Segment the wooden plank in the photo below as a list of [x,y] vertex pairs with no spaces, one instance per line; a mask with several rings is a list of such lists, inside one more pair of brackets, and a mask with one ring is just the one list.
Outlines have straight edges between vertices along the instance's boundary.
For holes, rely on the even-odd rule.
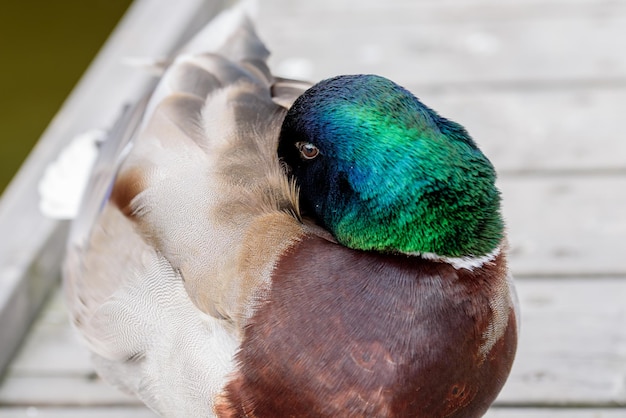
[[113,34],[50,125],[0,200],[0,259],[0,375],[15,351],[47,292],[58,277],[58,268],[64,246],[65,224],[44,218],[38,211],[37,185],[46,166],[74,136],[89,129],[109,127],[126,102],[137,100],[140,95],[154,81],[147,73],[125,65],[124,60],[129,57],[167,57],[195,29],[206,22],[222,5],[222,1],[207,2],[191,0],[174,4],[165,0],[154,1],[138,0],[131,7]]
[[[522,330],[518,353],[511,376],[496,403],[499,408],[524,405],[608,407],[626,406],[626,330],[623,324],[626,320],[626,278],[601,278],[571,279],[525,278],[517,281],[522,311]],[[62,319],[64,309],[57,296],[35,328],[0,388],[0,405],[62,406],[75,405],[136,405],[137,401],[118,392],[93,376],[85,348],[80,345],[76,338],[68,338],[72,332],[67,321],[50,321],[50,318]]]
[[609,82],[624,85],[626,77],[626,56],[614,52],[623,50],[626,37],[626,8],[622,2],[575,3],[569,2],[532,2],[530,6],[520,2],[470,2],[464,6],[458,2],[385,2],[383,7],[363,7],[362,2],[354,0],[339,2],[340,7],[330,6],[321,9],[316,2],[307,7],[303,1],[272,0],[264,3],[261,9],[260,31],[274,55],[272,63],[278,69],[287,59],[297,57],[311,60],[313,80],[338,74],[371,72],[384,75],[404,84],[437,85],[445,88],[455,84],[476,83],[524,89],[530,83],[567,83],[580,80]]
[[141,405],[140,401],[119,391],[95,376],[90,377],[76,376],[29,376],[15,377],[8,375],[0,389],[0,406],[49,406],[64,407],[69,406],[76,407],[99,406],[136,406]]
[[492,408],[485,416],[485,418],[622,418],[626,417],[626,409],[620,408],[611,409],[589,408],[582,409],[562,408],[548,408],[544,409],[534,408]]
[[491,0],[443,0],[437,1],[393,0],[385,3],[375,0],[324,0],[313,2],[307,2],[303,0],[265,0],[262,5],[261,14],[263,20],[269,17],[273,21],[285,20],[285,26],[297,21],[315,19],[322,25],[336,25],[338,20],[343,20],[343,25],[362,26],[377,23],[425,24],[445,22],[490,21],[550,20],[555,21],[582,17],[599,18],[609,15],[626,15],[626,6],[623,2],[611,0],[509,0],[505,1]]
[[[37,243],[38,247],[29,247],[24,251],[33,251],[28,254],[31,258],[29,264],[13,265],[4,262],[3,258],[12,254],[0,253],[0,376],[16,350],[37,313],[51,286],[57,282],[59,262],[64,254],[66,231],[61,228],[47,230],[48,235],[40,236],[31,240]],[[16,237],[17,230],[8,231],[11,225],[0,217],[0,234],[7,232],[12,232],[4,236],[3,242],[10,242],[15,238],[18,242],[21,237]],[[22,254],[16,254],[17,262]]]
[[105,407],[95,408],[91,407],[83,408],[57,408],[35,407],[21,407],[17,408],[0,408],[0,418],[23,418],[27,417],[50,418],[109,418],[113,417],[118,418],[154,418],[159,416],[145,407]]
[[617,134],[622,128],[623,103],[626,103],[626,89],[592,88],[550,89],[521,91],[469,89],[470,90],[437,92],[417,86],[406,86],[439,113],[464,125],[501,173],[541,171],[582,172],[626,172],[626,142]]
[[[313,75],[318,78],[326,70],[338,73],[344,68],[382,72],[411,88],[438,111],[465,124],[501,171],[505,215],[511,233],[511,266],[518,277],[523,319],[519,351],[512,375],[488,418],[626,417],[626,303],[626,268],[622,240],[626,234],[624,157],[625,145],[615,139],[625,92],[624,57],[614,53],[624,36],[625,2],[583,0],[573,3],[568,0],[537,1],[445,0],[438,2],[402,0],[386,3],[371,1],[315,2],[268,0],[261,5],[263,32],[270,45],[277,39],[275,63],[290,57],[314,58]],[[57,417],[123,416],[127,413],[153,416],[133,399],[123,395],[93,377],[88,355],[66,323],[62,305],[55,299],[39,322],[0,388],[0,417],[31,415]],[[0,334],[8,326],[0,322]]]
[[598,14],[615,14],[626,11],[626,6],[623,2],[612,0],[500,0],[441,0],[437,1],[427,0],[394,0],[387,2],[381,2],[377,0],[319,0],[315,2],[308,2],[301,0],[266,0],[262,7],[272,12],[274,16],[287,16],[300,19],[312,16],[336,13],[348,13],[355,15],[374,12],[384,17],[391,16],[391,20],[406,18],[406,14],[410,12],[419,12],[409,16],[412,21],[422,22],[424,20],[473,20],[479,18],[515,19],[542,18],[556,19],[574,16],[584,16]]
[[510,260],[514,275],[537,276],[622,276],[626,274],[626,258],[624,254],[624,238],[626,234],[626,217],[623,212],[626,207],[626,176],[559,176],[541,177],[507,176],[500,179],[503,200],[503,214],[508,227],[511,247]]
[[540,279],[517,280],[522,312],[521,335],[517,357],[510,377],[497,401],[497,405],[593,406],[597,407],[626,406],[626,303],[626,279]]
[[94,372],[89,353],[81,341],[78,333],[70,324],[69,317],[63,301],[62,292],[58,288],[54,293],[33,325],[27,338],[12,362],[9,371],[9,377],[67,377],[91,379]]
[[300,73],[313,80],[343,73],[381,73],[404,85],[441,113],[464,124],[483,147],[498,168],[504,171],[555,170],[626,171],[626,142],[619,140],[622,104],[626,99],[626,58],[613,52],[623,48],[626,37],[626,2],[505,1],[483,0],[438,2],[397,0],[392,2],[327,1],[311,3],[300,1],[271,0],[262,4],[259,29],[273,54],[272,62],[275,70]]
[[58,408],[66,406],[85,407],[96,405],[110,407],[142,405],[138,400],[119,391],[103,381],[95,374],[87,348],[82,344],[76,331],[71,327],[66,309],[63,301],[61,289],[57,288],[37,320],[23,345],[10,366],[0,388],[0,406],[32,406],[41,407],[54,406]]

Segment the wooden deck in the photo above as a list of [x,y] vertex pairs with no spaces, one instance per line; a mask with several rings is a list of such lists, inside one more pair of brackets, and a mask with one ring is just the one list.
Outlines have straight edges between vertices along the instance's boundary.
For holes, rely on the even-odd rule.
[[[510,261],[517,280],[522,308],[522,334],[516,362],[511,376],[488,418],[626,418],[626,172],[626,142],[618,134],[626,109],[626,1],[622,0],[330,0],[262,0],[258,29],[273,53],[272,66],[285,75],[302,75],[315,79],[342,73],[378,73],[401,83],[442,114],[465,125],[499,171],[506,220],[510,233]],[[153,417],[152,413],[133,400],[108,387],[94,375],[86,353],[70,329],[58,290],[49,301],[0,385],[0,417]]]

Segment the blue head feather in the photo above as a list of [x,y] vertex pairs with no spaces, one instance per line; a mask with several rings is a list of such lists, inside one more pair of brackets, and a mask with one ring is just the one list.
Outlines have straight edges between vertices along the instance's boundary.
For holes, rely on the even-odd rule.
[[[280,135],[279,154],[299,184],[303,208],[309,211],[345,245],[356,249],[412,253],[433,253],[443,256],[479,256],[494,250],[499,244],[503,235],[499,193],[495,186],[495,172],[491,164],[461,125],[440,116],[405,89],[385,78],[373,75],[348,75],[325,80],[315,85],[298,98],[286,116]],[[302,154],[302,143],[319,151],[313,159]]]

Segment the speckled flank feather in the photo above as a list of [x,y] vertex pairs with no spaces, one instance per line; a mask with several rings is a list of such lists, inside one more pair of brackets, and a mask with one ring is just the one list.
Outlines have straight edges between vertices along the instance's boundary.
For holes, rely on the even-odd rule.
[[[268,52],[256,37],[249,21],[243,15],[235,16],[234,31],[216,53],[188,54],[179,57],[169,68],[147,107],[146,116],[104,146],[115,151],[101,157],[100,166],[109,168],[104,170],[92,195],[88,196],[72,233],[65,268],[65,289],[74,324],[80,329],[94,354],[99,374],[138,397],[164,416],[212,416],[213,400],[235,366],[232,359],[241,339],[241,332],[259,300],[267,290],[271,271],[279,254],[302,235],[304,229],[298,220],[298,202],[295,188],[282,172],[275,150],[276,136],[286,110],[275,102],[290,103],[303,91],[280,80],[276,84],[264,63]],[[282,93],[274,99],[270,93],[273,85]],[[139,133],[132,137],[133,127],[139,125]],[[109,183],[120,166],[112,188]]]

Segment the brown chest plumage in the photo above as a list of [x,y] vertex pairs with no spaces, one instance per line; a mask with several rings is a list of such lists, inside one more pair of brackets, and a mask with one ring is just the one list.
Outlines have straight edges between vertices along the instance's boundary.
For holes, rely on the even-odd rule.
[[287,252],[277,264],[270,293],[250,321],[237,359],[239,363],[238,371],[226,388],[217,405],[218,416],[284,417],[357,416],[370,417],[477,417],[483,414],[498,394],[510,371],[516,347],[516,319],[512,308],[507,308],[504,330],[485,352],[485,341],[495,320],[493,309],[494,292],[507,291],[505,258],[501,255],[477,271],[457,270],[446,264],[423,260],[416,257],[390,256],[354,251],[315,237],[306,237]]

